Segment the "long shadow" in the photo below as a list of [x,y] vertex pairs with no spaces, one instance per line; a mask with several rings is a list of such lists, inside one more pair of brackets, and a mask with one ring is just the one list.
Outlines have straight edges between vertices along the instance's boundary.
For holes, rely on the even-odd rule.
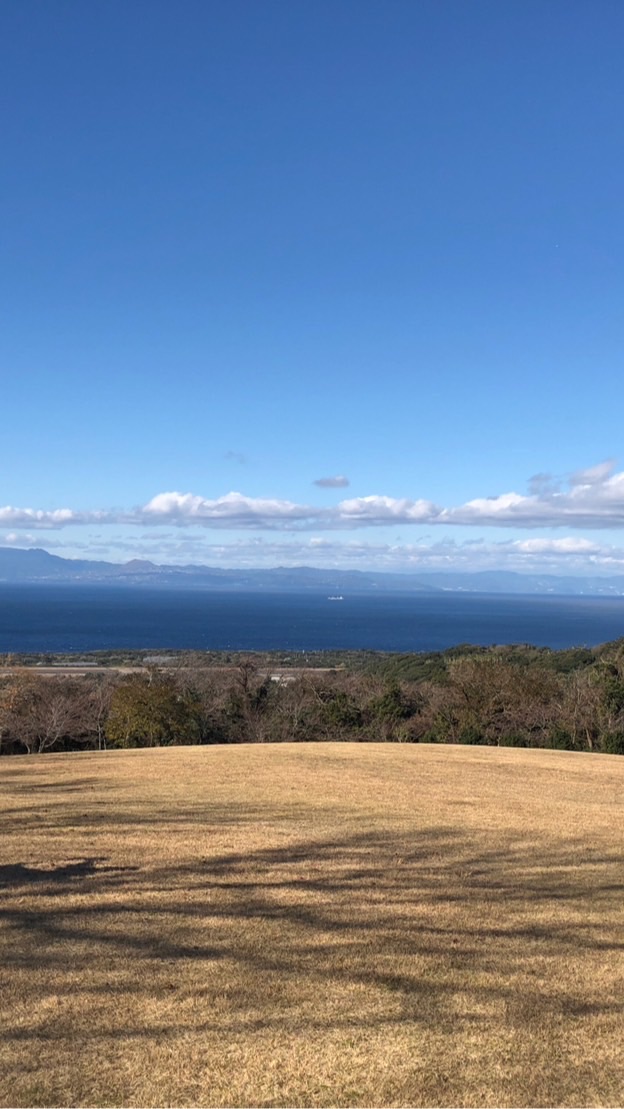
[[[619,853],[592,851],[585,841],[516,846],[512,841],[490,847],[477,835],[471,842],[454,828],[438,828],[406,835],[368,831],[323,839],[306,838],[285,847],[209,854],[188,864],[143,867],[106,865],[106,856],[90,856],[47,869],[18,864],[0,866],[0,882],[5,885],[0,924],[11,929],[12,943],[4,964],[33,970],[33,990],[37,990],[37,970],[65,971],[70,950],[73,970],[90,969],[94,959],[127,975],[127,990],[140,999],[158,991],[163,969],[194,962],[194,995],[209,1004],[213,991],[200,967],[202,963],[234,965],[243,974],[254,1003],[266,1016],[242,1018],[234,996],[231,1006],[234,1026],[252,1029],[255,1021],[280,1028],[287,1018],[263,991],[265,981],[309,979],[323,992],[338,985],[382,991],[397,1000],[403,1018],[412,1022],[449,1019],[444,1006],[460,987],[482,1002],[516,1003],[519,991],[512,976],[526,975],[535,959],[552,966],[562,955],[575,960],[624,949],[611,926],[584,919],[582,911],[614,906],[624,881]],[[530,984],[523,987],[553,1016],[624,1013],[624,1004],[607,996],[602,1001],[554,987],[545,998]],[[43,1022],[30,1030],[9,1030],[9,1039],[63,1035]],[[372,1027],[398,1019],[380,1011],[357,1016],[358,1025]],[[266,949],[253,942],[254,924],[261,924],[272,938]],[[232,824],[249,822],[251,813],[242,808],[227,815]],[[26,886],[43,895],[34,906],[17,893]],[[349,1026],[349,1015],[332,1016],[331,1027]],[[186,1026],[173,1020],[167,1031],[182,1034]],[[216,1021],[204,1021],[205,1030],[221,1027]],[[211,828],[210,810],[204,817],[203,828]],[[312,1030],[314,1014],[301,1018]],[[75,902],[77,887],[89,893]],[[196,825],[194,812],[187,814],[189,827]],[[128,956],[132,956],[136,970],[128,972]],[[252,1007],[247,995],[240,1010]],[[224,827],[216,813],[213,826]]]
[[[84,793],[75,803],[71,815],[85,833],[96,833],[106,829],[123,833],[129,829],[140,829],[144,832],[162,832],[163,826],[185,829],[195,825],[205,830],[220,830],[228,826],[237,826],[266,819],[266,808],[261,806],[238,806],[235,810],[229,805],[208,803],[185,808],[176,803],[174,808],[155,814],[151,802],[132,802],[125,808],[121,808],[116,800]],[[0,809],[0,827],[5,836],[17,831],[21,825],[37,820],[41,812],[45,813],[45,827],[48,832],[67,830],[68,822],[67,802],[61,798],[46,800],[45,807],[29,808],[19,805],[11,808],[4,806]],[[275,810],[276,818],[295,822],[305,815],[306,809],[301,805],[297,808],[291,806],[281,811]]]
[[94,856],[58,866],[48,867],[30,867],[23,864],[16,864],[0,865],[0,887],[21,887],[25,885],[58,883],[63,884],[76,879],[91,878],[96,875],[109,874],[120,875],[139,870],[136,866],[104,866],[100,865],[106,856]]
[[42,782],[33,781],[23,782],[19,780],[6,779],[0,783],[0,794],[35,794],[48,791],[55,793],[63,794],[98,788],[102,787],[102,778],[94,775],[93,776],[62,781]]

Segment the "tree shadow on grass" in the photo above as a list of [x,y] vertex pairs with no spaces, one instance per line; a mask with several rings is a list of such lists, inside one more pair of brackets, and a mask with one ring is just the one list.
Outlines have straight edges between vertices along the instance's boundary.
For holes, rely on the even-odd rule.
[[51,867],[35,867],[17,864],[0,865],[0,890],[6,887],[20,887],[36,884],[64,884],[76,880],[114,874],[120,876],[139,869],[134,866],[102,866],[105,856],[94,856]]
[[49,791],[64,795],[68,793],[82,792],[86,790],[102,788],[102,777],[93,776],[70,779],[60,781],[56,780],[49,782],[39,782],[30,778],[26,783],[16,778],[6,779],[0,783],[0,794],[33,795]]
[[[0,882],[8,887],[0,905],[0,924],[11,929],[13,942],[6,961],[39,970],[63,970],[70,950],[74,970],[102,967],[126,974],[127,990],[138,997],[159,991],[164,968],[220,962],[231,968],[223,981],[243,975],[245,1006],[263,1008],[265,1024],[283,1019],[266,992],[266,981],[284,981],[290,989],[297,978],[315,982],[319,990],[357,986],[397,997],[411,1021],[433,1012],[435,999],[464,989],[482,1002],[515,996],[518,988],[509,981],[521,974],[528,990],[534,964],[543,978],[561,957],[579,962],[624,949],[610,920],[596,920],[596,911],[612,913],[622,887],[621,858],[615,853],[593,852],[584,844],[487,845],[469,841],[454,829],[428,829],[409,836],[369,831],[325,839],[306,839],[282,848],[209,855],[185,866],[110,866],[103,856],[87,857],[47,869],[18,864],[0,867]],[[611,1012],[619,1003],[551,989],[548,1004],[558,1012]],[[194,977],[194,996],[208,998],[215,992],[200,967]],[[41,896],[36,905],[11,897],[32,885]],[[76,901],[77,887],[89,894]]]
[[[96,835],[104,831],[124,833],[140,831],[146,835],[162,835],[163,828],[185,829],[198,828],[205,832],[220,831],[229,826],[238,826],[266,820],[266,808],[262,806],[236,806],[207,802],[185,807],[177,801],[155,813],[153,802],[132,800],[127,806],[120,806],[114,795],[109,799],[101,794],[92,797],[89,793],[81,792],[80,798],[75,800],[69,814],[66,799],[46,798],[45,807],[3,806],[0,810],[0,835],[9,836],[20,831],[23,826],[39,823],[41,815],[45,817],[45,831],[55,833],[66,831],[69,827],[86,835]],[[276,807],[275,816],[296,823],[305,812],[304,805],[286,807],[283,812]]]

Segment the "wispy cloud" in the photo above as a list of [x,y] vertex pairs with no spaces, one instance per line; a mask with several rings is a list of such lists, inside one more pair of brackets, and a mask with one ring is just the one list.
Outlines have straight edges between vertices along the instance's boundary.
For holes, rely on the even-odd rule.
[[589,487],[605,483],[611,476],[615,468],[614,460],[610,459],[591,467],[577,471],[570,476],[570,484],[574,487]]
[[[323,568],[394,571],[417,574],[428,571],[451,571],[510,570],[527,573],[607,575],[624,573],[624,548],[576,537],[519,539],[491,542],[484,539],[459,542],[449,538],[437,542],[399,543],[380,543],[340,538],[336,535],[262,538],[252,535],[227,542],[208,542],[206,538],[176,529],[170,532],[150,532],[138,537],[114,537],[107,543],[75,543],[58,553],[125,560],[135,557],[146,558],[156,562],[181,565],[190,563],[235,568],[308,565]],[[60,547],[60,543],[46,541],[46,546]]]
[[344,488],[350,485],[349,479],[343,475],[338,475],[330,477],[322,477],[317,479],[312,483],[322,488]]
[[132,522],[132,514],[112,511],[81,511],[68,508],[62,508],[51,510],[43,510],[28,508],[19,508],[11,506],[0,507],[0,528],[29,527],[39,529],[56,529],[74,525],[119,523]]
[[528,484],[529,494],[540,496],[545,496],[559,491],[560,487],[560,483],[551,474],[541,472],[532,476],[529,480]]
[[478,497],[457,506],[444,507],[422,498],[399,498],[376,494],[346,499],[331,507],[311,506],[277,498],[249,497],[237,491],[212,499],[188,492],[161,492],[144,505],[131,510],[84,511],[65,508],[50,510],[8,507],[0,508],[0,528],[57,529],[71,526],[120,524],[135,525],[173,524],[178,527],[239,528],[298,531],[344,529],[408,524],[529,528],[620,528],[624,526],[624,472],[613,472],[612,462],[576,472],[568,479],[567,488],[553,487],[547,482],[540,484],[537,492],[535,478],[530,493],[509,492],[494,496]]
[[0,536],[0,546],[13,547],[11,546],[24,547],[28,547],[35,543],[35,536],[30,533],[23,533],[12,531]]

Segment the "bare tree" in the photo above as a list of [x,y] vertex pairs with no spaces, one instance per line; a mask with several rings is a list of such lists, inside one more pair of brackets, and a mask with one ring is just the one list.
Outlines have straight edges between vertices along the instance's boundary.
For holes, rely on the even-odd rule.
[[89,682],[82,695],[82,708],[85,720],[85,732],[92,737],[98,750],[106,750],[106,725],[110,709],[112,698],[118,683],[114,676],[105,675]]
[[20,675],[9,683],[3,698],[3,710],[4,726],[10,737],[22,744],[28,753],[41,753],[56,747],[62,739],[84,737],[85,729],[82,689],[76,680],[61,678],[46,678],[28,675]]

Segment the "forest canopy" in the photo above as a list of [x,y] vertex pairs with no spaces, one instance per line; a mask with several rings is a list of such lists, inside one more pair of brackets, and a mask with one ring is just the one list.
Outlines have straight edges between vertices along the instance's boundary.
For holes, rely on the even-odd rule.
[[404,655],[369,652],[339,652],[305,655],[196,653],[142,655],[97,654],[79,659],[56,656],[6,656],[0,659],[0,754],[194,744],[339,740],[454,743],[545,748],[624,754],[624,639],[592,649],[578,648],[560,651],[524,646],[477,648],[465,644],[443,652]]

